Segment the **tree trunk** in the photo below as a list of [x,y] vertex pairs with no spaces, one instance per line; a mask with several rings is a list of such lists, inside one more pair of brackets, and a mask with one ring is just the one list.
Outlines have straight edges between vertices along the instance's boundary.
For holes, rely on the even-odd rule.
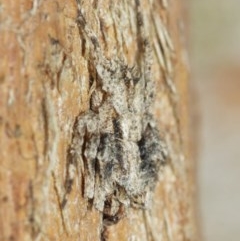
[[[42,0],[27,1],[1,0],[0,5],[0,67],[0,161],[0,240],[143,240],[164,241],[197,240],[195,219],[194,192],[194,165],[191,159],[188,108],[188,70],[184,26],[184,10],[182,1],[155,0],[131,1],[95,0],[91,1],[63,0],[46,1]],[[144,175],[138,171],[139,163],[144,164]],[[103,162],[99,161],[101,155],[107,155]],[[89,163],[95,151],[94,164]],[[148,161],[151,156],[151,171]],[[131,138],[125,132],[134,134]],[[108,145],[103,137],[108,137]]]

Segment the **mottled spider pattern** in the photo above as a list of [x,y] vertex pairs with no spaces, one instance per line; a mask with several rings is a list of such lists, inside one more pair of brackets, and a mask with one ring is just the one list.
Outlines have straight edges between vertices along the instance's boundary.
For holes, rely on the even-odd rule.
[[[85,18],[79,9],[78,18],[79,31],[93,44],[89,61],[91,72],[91,80],[92,84],[90,92],[90,107],[88,111],[79,115],[74,128],[73,136],[70,153],[73,160],[72,164],[78,162],[82,167],[84,183],[83,193],[86,198],[90,200],[97,209],[103,212],[103,219],[106,225],[117,222],[122,217],[125,209],[130,206],[143,208],[147,207],[153,189],[156,183],[158,176],[160,167],[165,163],[167,153],[164,143],[160,137],[157,127],[151,112],[151,107],[154,100],[154,81],[151,75],[151,47],[146,37],[143,36],[142,24],[143,19],[141,16],[137,16],[139,27],[141,55],[141,61],[132,68],[123,60],[116,57],[110,60],[105,57],[96,36],[88,27]],[[73,176],[69,174],[69,183],[72,183]]]

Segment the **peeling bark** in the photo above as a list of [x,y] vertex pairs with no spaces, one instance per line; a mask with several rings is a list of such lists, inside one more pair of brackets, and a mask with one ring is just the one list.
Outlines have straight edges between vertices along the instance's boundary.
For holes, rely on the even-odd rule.
[[[183,16],[184,12],[182,2],[164,0],[160,1],[154,0],[133,1],[123,0],[117,3],[111,0],[80,1],[80,8],[87,24],[96,37],[97,41],[83,33],[83,28],[79,28],[77,1],[43,0],[23,1],[1,0],[0,8],[0,144],[0,240],[144,240],[175,240],[197,240],[194,199],[194,165],[191,158],[188,116],[188,69]],[[151,49],[151,77],[155,86],[155,97],[152,108],[154,117],[165,141],[169,152],[168,163],[162,170],[153,195],[153,201],[148,209],[129,208],[118,223],[107,227],[103,225],[103,213],[95,208],[84,195],[84,183],[83,166],[81,162],[73,161],[69,153],[72,142],[74,127],[78,118],[89,110],[91,106],[93,68],[88,64],[94,55],[94,43],[100,47],[106,59],[123,59],[128,66],[144,67],[141,63],[141,40],[139,36],[147,36]],[[142,20],[144,26],[139,33],[138,27]],[[75,168],[69,170],[71,162]]]

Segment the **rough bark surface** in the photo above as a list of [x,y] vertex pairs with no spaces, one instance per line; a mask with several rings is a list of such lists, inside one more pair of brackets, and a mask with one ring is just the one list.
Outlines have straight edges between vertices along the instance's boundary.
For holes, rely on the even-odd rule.
[[[182,1],[154,0],[145,0],[141,1],[123,0],[117,2],[110,0],[79,1],[80,10],[89,28],[95,35],[106,59],[113,59],[117,56],[125,61],[129,67],[137,65],[140,50],[138,28],[140,20],[144,22],[143,30],[148,39],[151,49],[151,59],[152,77],[155,84],[154,116],[169,151],[168,163],[163,169],[156,186],[151,206],[147,210],[131,208],[127,210],[126,215],[117,224],[105,227],[103,223],[103,214],[93,206],[89,205],[89,200],[83,197],[84,178],[81,163],[76,164],[75,175],[69,174],[69,150],[73,136],[74,124],[81,113],[85,113],[89,110],[92,91],[91,69],[89,63],[95,41],[79,30],[79,11],[76,0],[56,0],[52,1],[40,0],[28,1],[0,0],[0,9],[0,149],[0,240],[90,240],[167,241],[196,240],[194,204],[194,166],[191,160],[188,115],[188,67],[185,40],[183,9]],[[72,175],[69,191],[66,181],[66,175]],[[140,11],[142,19],[136,14]]]

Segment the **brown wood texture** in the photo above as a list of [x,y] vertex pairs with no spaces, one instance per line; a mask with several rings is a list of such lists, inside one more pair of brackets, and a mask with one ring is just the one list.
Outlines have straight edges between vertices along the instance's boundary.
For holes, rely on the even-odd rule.
[[[86,201],[82,196],[82,175],[77,173],[65,207],[61,209],[61,201],[64,194],[64,184],[67,161],[67,151],[71,141],[73,125],[77,116],[89,108],[89,73],[86,57],[83,57],[83,39],[77,28],[77,5],[75,0],[32,0],[0,0],[0,154],[0,240],[73,240],[101,240],[102,224],[102,214],[93,208],[89,209]],[[137,241],[170,241],[197,240],[194,199],[195,188],[194,167],[190,150],[188,95],[188,67],[184,24],[184,11],[182,1],[154,0],[142,0],[141,5],[142,12],[146,19],[150,40],[153,46],[153,75],[157,87],[154,108],[159,127],[166,141],[170,154],[169,163],[164,169],[156,188],[151,210],[129,209],[126,217],[117,224],[109,227],[105,231],[106,240]],[[137,50],[135,26],[135,1],[125,0],[115,2],[111,0],[95,0],[93,1],[82,1],[81,5],[88,23],[93,27],[106,54],[110,59],[117,51],[125,55],[130,65],[134,65]]]

